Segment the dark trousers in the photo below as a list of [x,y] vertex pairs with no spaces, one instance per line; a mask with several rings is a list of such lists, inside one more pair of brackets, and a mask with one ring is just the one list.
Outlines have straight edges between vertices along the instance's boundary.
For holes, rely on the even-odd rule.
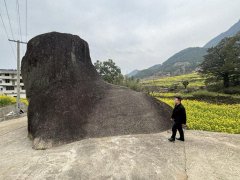
[[182,124],[177,123],[175,122],[172,127],[172,136],[170,136],[174,139],[175,139],[177,130],[179,131],[180,137],[182,139],[184,139],[184,133],[182,128]]

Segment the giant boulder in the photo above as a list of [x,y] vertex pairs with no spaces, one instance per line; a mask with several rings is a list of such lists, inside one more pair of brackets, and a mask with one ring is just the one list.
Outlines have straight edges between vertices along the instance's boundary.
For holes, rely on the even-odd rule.
[[107,83],[102,80],[95,69],[91,61],[89,50],[88,43],[76,35],[54,32],[36,36],[28,42],[26,53],[22,60],[21,71],[29,103],[28,112],[28,135],[33,141],[33,148],[38,149],[45,149],[50,147],[83,139],[84,138],[110,136],[130,134],[155,133],[168,129],[170,126],[170,118],[171,108],[167,105],[154,99],[143,93],[133,91],[125,87],[118,86]]

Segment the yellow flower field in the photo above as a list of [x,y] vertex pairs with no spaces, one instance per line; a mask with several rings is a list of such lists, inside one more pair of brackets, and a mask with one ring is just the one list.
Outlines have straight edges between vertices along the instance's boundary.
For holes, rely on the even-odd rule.
[[[193,100],[183,100],[182,104],[185,106],[187,114],[187,124],[189,128],[189,129],[202,130],[211,131],[222,132],[239,134],[240,132],[240,104],[236,104],[232,105],[228,104],[214,104],[201,101]],[[157,98],[173,107],[173,99],[171,98]]]

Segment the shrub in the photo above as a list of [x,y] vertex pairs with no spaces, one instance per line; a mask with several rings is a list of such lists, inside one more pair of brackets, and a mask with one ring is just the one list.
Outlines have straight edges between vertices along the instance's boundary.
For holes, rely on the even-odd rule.
[[0,106],[2,107],[3,106],[10,105],[16,103],[16,98],[9,96],[4,95],[0,95]]
[[240,100],[240,97],[234,96],[233,96],[226,94],[219,93],[206,91],[197,91],[193,93],[192,94],[193,98],[192,99],[200,100],[208,102],[210,102],[218,104],[222,103],[229,104],[238,104]]
[[178,89],[179,83],[174,83],[169,87],[169,91],[174,91]]
[[[11,96],[1,95],[0,96],[0,107],[6,106],[9,105],[17,103],[16,102],[16,98]],[[26,98],[21,98],[20,101],[26,105],[28,106],[28,102]]]
[[215,92],[213,92],[201,90],[202,91],[197,91],[192,93],[193,97],[201,99],[201,98],[212,97],[216,97],[217,93]]
[[[140,83],[139,79],[136,79],[132,77],[125,77],[124,79],[119,85],[125,86],[133,90],[137,91],[141,91],[142,89],[142,85]],[[147,88],[144,90],[148,90]]]
[[240,86],[237,86],[233,87],[226,88],[220,91],[224,92],[222,93],[231,94],[240,94]]
[[27,99],[25,98],[21,98],[20,101],[26,105],[27,107],[29,103]]
[[206,88],[208,91],[215,92],[219,92],[222,88],[223,90],[223,87],[222,83],[218,82],[213,82],[215,83],[207,83]]

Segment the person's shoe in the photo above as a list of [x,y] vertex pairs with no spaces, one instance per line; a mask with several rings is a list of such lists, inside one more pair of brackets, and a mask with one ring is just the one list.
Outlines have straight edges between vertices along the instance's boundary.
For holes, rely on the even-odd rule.
[[177,140],[184,141],[184,139],[182,138],[176,138]]
[[174,142],[176,140],[174,138],[170,138],[168,139],[170,142]]

